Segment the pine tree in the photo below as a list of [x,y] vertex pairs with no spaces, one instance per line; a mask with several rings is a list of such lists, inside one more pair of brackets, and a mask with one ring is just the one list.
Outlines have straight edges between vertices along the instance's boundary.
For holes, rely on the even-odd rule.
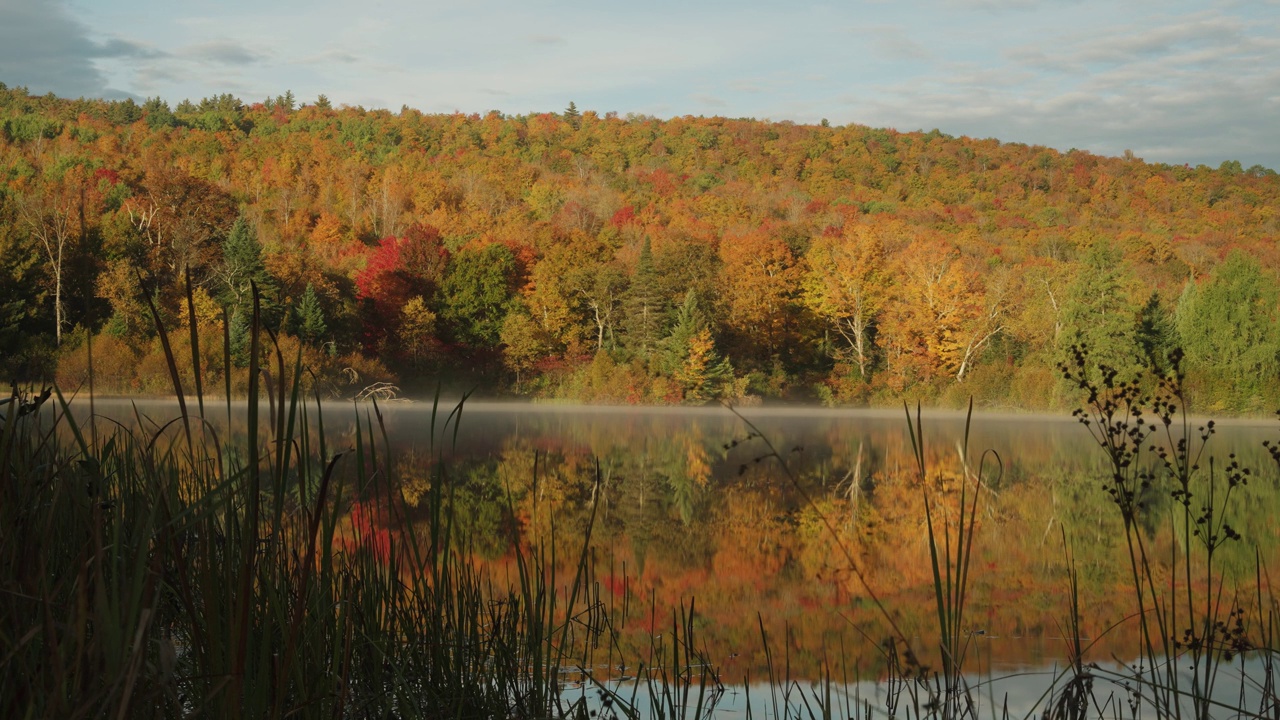
[[242,308],[233,310],[229,314],[229,325],[228,332],[232,363],[237,367],[244,367],[248,365],[251,346],[251,310],[247,311]]
[[1076,278],[1069,287],[1063,305],[1063,329],[1060,339],[1060,350],[1067,353],[1074,344],[1087,347],[1093,364],[1107,366],[1117,370],[1122,378],[1132,378],[1138,373],[1141,348],[1137,336],[1138,308],[1132,297],[1136,281],[1119,251],[1108,242],[1099,242],[1090,249],[1076,270]]
[[318,296],[312,283],[308,283],[301,300],[295,310],[295,317],[299,337],[309,344],[318,344],[327,333],[327,326]]
[[662,342],[661,371],[666,374],[674,374],[683,364],[688,355],[690,340],[707,326],[706,318],[698,306],[696,293],[691,288],[686,294],[684,301],[677,310],[674,323],[670,332]]
[[147,124],[152,130],[157,129],[176,126],[177,121],[168,104],[158,96],[154,98],[148,98],[142,107]]
[[662,342],[662,372],[669,375],[680,384],[686,402],[700,403],[722,394],[733,377],[732,367],[717,351],[705,316],[698,307],[696,292],[690,289],[676,315],[676,319],[670,334]]
[[571,101],[563,114],[563,117],[575,130],[579,128],[581,123],[581,116],[574,102]]
[[249,315],[252,311],[252,285],[257,284],[262,323],[265,327],[276,328],[284,318],[282,309],[277,302],[278,288],[263,264],[261,243],[242,216],[237,218],[223,246],[223,263],[219,275],[222,286],[218,298],[228,309],[229,315],[234,316],[238,314]]
[[1172,315],[1161,304],[1158,293],[1153,291],[1148,300],[1138,314],[1136,333],[1137,341],[1148,361],[1157,372],[1163,372],[1166,368],[1169,354],[1177,345],[1177,332]]
[[686,355],[684,361],[674,374],[674,378],[683,388],[685,401],[691,403],[701,403],[715,397],[723,396],[733,378],[733,369],[727,359],[722,358],[714,348],[714,342],[709,329],[704,327],[692,336],[686,343]]
[[257,282],[260,293],[269,278],[261,257],[262,247],[243,216],[237,218],[223,246],[223,265],[220,275],[223,287],[219,298],[223,303],[232,308],[247,307],[251,301],[250,294],[250,282]]
[[624,301],[624,326],[626,346],[635,356],[645,360],[649,359],[660,339],[666,311],[660,292],[659,278],[653,263],[650,240],[645,238],[634,275]]
[[1216,385],[1216,396],[1225,398],[1236,409],[1254,409],[1270,391],[1269,382],[1280,369],[1280,326],[1276,308],[1280,306],[1280,295],[1274,275],[1266,271],[1257,260],[1238,251],[1234,251],[1201,283],[1189,282],[1180,300],[1176,315],[1176,325],[1186,356],[1188,368],[1204,374]]

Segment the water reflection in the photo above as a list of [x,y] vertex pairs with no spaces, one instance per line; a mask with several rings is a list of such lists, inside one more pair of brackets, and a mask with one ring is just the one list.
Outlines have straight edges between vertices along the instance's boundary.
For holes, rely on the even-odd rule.
[[[732,720],[754,717],[803,718],[822,716],[820,709],[826,708],[828,717],[872,717],[896,706],[901,716],[923,716],[929,701],[929,688],[922,685],[896,686],[881,680],[852,677],[849,681],[837,681],[830,684],[801,681],[785,684],[760,681],[707,688],[703,697],[692,692],[681,716],[692,716],[695,703],[701,702],[701,717]],[[965,676],[967,717],[1071,717],[1062,705],[1066,702],[1068,689],[1077,680],[1069,668],[1049,663],[1036,666],[1013,665],[986,667]],[[1235,661],[1222,671],[1212,697],[1217,704],[1208,717],[1271,717],[1276,710],[1275,697],[1263,689],[1268,671],[1272,688],[1280,678],[1257,657],[1252,657]],[[1089,669],[1083,717],[1120,720],[1138,715],[1131,702],[1150,712],[1153,699],[1136,692],[1126,680],[1128,669],[1114,662],[1103,662]],[[596,717],[623,717],[611,714],[610,692],[637,708],[639,717],[658,717],[649,711],[665,696],[657,692],[657,703],[644,682],[630,679],[605,682],[604,692],[588,683],[570,684],[565,695],[567,703],[581,697]],[[1183,699],[1182,714],[1189,717],[1196,715],[1189,699]],[[1190,674],[1184,672],[1183,680],[1189,686]]]
[[[748,409],[740,417],[725,409],[618,409],[467,403],[458,423],[419,405],[384,406],[381,421],[370,406],[326,405],[323,413],[327,454],[373,445],[399,487],[420,538],[429,536],[425,498],[439,469],[455,524],[474,556],[500,582],[515,576],[512,546],[555,545],[556,571],[567,577],[587,544],[592,596],[615,617],[620,644],[600,651],[607,666],[617,665],[609,654],[638,657],[696,601],[697,641],[729,685],[767,676],[770,666],[762,632],[796,680],[815,680],[838,657],[856,677],[878,677],[886,665],[882,639],[899,632],[913,644],[923,663],[936,665],[936,618],[924,507],[926,495],[953,524],[960,487],[982,489],[964,630],[969,640],[966,661],[990,668],[1049,667],[1066,659],[1068,547],[1079,577],[1083,632],[1091,658],[1131,657],[1138,646],[1123,529],[1108,496],[1099,488],[1108,466],[1087,432],[1069,418],[977,415],[964,450],[965,422],[960,414],[929,414],[924,421],[927,480],[916,478],[905,420],[897,412]],[[1220,551],[1225,576],[1244,593],[1252,593],[1255,549],[1268,567],[1276,560],[1276,472],[1261,441],[1278,436],[1275,425],[1221,422],[1210,452],[1220,459],[1232,454],[1258,474],[1233,500],[1233,525],[1246,539]],[[175,410],[168,404],[132,405],[98,402],[99,412],[155,432]],[[361,504],[360,479],[352,476],[353,525],[359,532],[400,533],[392,514]],[[1145,529],[1162,577],[1170,578],[1179,540],[1167,520]],[[211,427],[227,436],[245,433],[235,406],[209,411]],[[349,457],[341,470],[355,473]]]

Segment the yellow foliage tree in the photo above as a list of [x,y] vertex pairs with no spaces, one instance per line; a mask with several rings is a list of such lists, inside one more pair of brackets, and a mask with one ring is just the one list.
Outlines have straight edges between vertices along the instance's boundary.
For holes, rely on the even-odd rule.
[[788,311],[798,288],[799,272],[790,249],[783,241],[764,230],[758,230],[742,236],[728,236],[721,241],[720,254],[723,264],[723,296],[727,306],[726,324],[736,333],[772,354],[782,345],[788,333]]
[[867,378],[873,350],[869,333],[881,313],[890,293],[891,279],[886,267],[884,245],[875,231],[867,226],[848,224],[840,236],[823,235],[814,240],[805,256],[806,269],[802,283],[804,302],[816,315],[825,320],[847,345],[846,352],[851,353],[863,379]]

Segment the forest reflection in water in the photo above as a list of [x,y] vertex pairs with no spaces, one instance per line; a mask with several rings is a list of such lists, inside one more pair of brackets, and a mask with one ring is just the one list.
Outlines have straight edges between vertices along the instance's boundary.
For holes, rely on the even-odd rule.
[[[569,576],[590,528],[591,592],[616,615],[620,641],[581,662],[613,668],[617,656],[641,654],[692,605],[696,608],[697,641],[728,683],[767,674],[766,642],[776,663],[784,655],[792,678],[811,681],[842,662],[853,675],[875,678],[884,668],[883,640],[896,630],[908,638],[924,663],[936,663],[936,616],[924,505],[926,495],[953,524],[961,483],[981,490],[964,627],[973,668],[1060,667],[1067,657],[1069,557],[1074,558],[1087,659],[1132,658],[1139,646],[1125,541],[1119,513],[1101,486],[1108,472],[1105,457],[1084,427],[1069,418],[977,414],[969,430],[967,472],[963,461],[964,415],[927,412],[923,423],[927,481],[916,474],[906,420],[901,411],[846,411],[803,408],[699,409],[575,407],[468,402],[457,425],[424,403],[382,406],[391,468],[409,510],[408,523],[427,524],[425,501],[437,461],[445,479],[456,528],[476,560],[500,582],[515,576],[513,545],[554,544],[557,573]],[[1206,451],[1223,462],[1231,454],[1256,474],[1232,499],[1232,525],[1245,539],[1221,549],[1218,560],[1231,586],[1252,594],[1256,548],[1266,568],[1277,560],[1276,465],[1261,443],[1280,434],[1275,423],[1221,422]],[[1153,493],[1147,537],[1162,576],[1169,577],[1178,538],[1160,509],[1170,498]],[[356,412],[374,421],[371,406],[324,406],[329,454],[355,447]],[[356,531],[401,535],[383,511],[354,498],[351,522]],[[159,423],[175,414],[172,405],[143,406]],[[98,402],[98,413],[128,417],[129,406]]]

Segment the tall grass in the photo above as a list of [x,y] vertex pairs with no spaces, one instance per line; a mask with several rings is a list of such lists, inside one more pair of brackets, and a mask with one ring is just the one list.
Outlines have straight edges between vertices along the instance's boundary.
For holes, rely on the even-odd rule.
[[[935,505],[928,492],[923,429],[918,405],[914,426],[907,410],[907,424],[924,501],[942,667],[941,673],[942,691],[932,702],[943,718],[961,717],[973,711],[973,700],[963,674],[970,635],[964,625],[978,503],[987,453],[984,452],[971,492],[968,464],[969,431],[972,425],[973,404],[971,400],[965,422],[965,431],[960,460],[964,473],[960,488],[958,514],[953,521],[948,515],[935,519]],[[1000,457],[991,453],[998,464]]]
[[[1109,461],[1110,472],[1101,489],[1108,494],[1122,521],[1134,601],[1133,616],[1142,633],[1138,659],[1126,673],[1113,678],[1129,683],[1132,708],[1148,707],[1160,717],[1207,718],[1225,714],[1276,716],[1280,710],[1274,690],[1276,602],[1266,592],[1262,564],[1255,551],[1254,577],[1232,577],[1221,561],[1224,547],[1244,540],[1231,524],[1232,499],[1256,474],[1231,456],[1222,464],[1208,450],[1215,431],[1214,421],[1196,423],[1188,416],[1181,351],[1173,351],[1164,370],[1151,369],[1151,377],[1121,378],[1114,368],[1090,365],[1087,348],[1075,347],[1061,371],[1087,397],[1074,416],[1087,428]],[[1222,700],[1223,669],[1229,662],[1250,653],[1262,664],[1262,678],[1240,677],[1236,697],[1257,696],[1256,708]],[[1156,557],[1149,540],[1161,523],[1166,523],[1177,541],[1169,559]],[[1256,597],[1241,596],[1240,590],[1248,580],[1256,580]]]
[[[144,422],[99,433],[100,418],[76,416],[79,404],[56,390],[34,398],[13,389],[0,435],[0,718],[206,717],[210,718],[561,717],[586,713],[586,695],[565,696],[565,669],[608,629],[583,545],[566,589],[560,589],[553,546],[513,546],[520,572],[513,582],[485,576],[468,561],[466,542],[454,532],[448,454],[463,409],[434,413],[430,433],[434,457],[425,522],[411,523],[393,475],[395,464],[377,403],[357,405],[353,446],[334,452],[327,446],[319,398],[305,396],[300,357],[284,358],[273,335],[261,326],[254,292],[245,435],[232,436],[230,418],[223,429],[189,409],[168,336],[156,315],[180,416],[150,432]],[[691,607],[672,657],[657,656],[656,672],[704,665],[693,643]],[[663,678],[651,688],[671,717],[698,704],[669,695],[692,682],[689,675]],[[626,714],[632,703],[611,693],[609,706]],[[206,408],[196,359],[196,407]],[[403,531],[378,532],[380,523]]]

